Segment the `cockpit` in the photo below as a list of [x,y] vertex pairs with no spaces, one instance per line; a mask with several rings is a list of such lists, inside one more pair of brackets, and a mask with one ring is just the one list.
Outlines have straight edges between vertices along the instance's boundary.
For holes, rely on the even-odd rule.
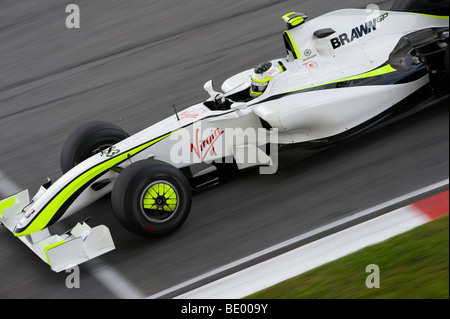
[[267,89],[271,80],[278,75],[288,70],[286,66],[290,62],[301,57],[297,47],[288,31],[304,23],[308,17],[305,13],[291,12],[282,17],[283,21],[287,24],[287,29],[283,34],[283,39],[287,54],[287,58],[269,61],[261,63],[252,70],[248,70],[236,75],[223,83],[222,88],[223,93],[214,91],[212,85],[212,81],[207,82],[204,88],[209,94],[211,98],[203,103],[211,110],[227,110],[231,109],[231,105],[236,102],[248,102],[262,95]]
[[[260,64],[251,70],[247,70],[242,76],[238,75],[228,80],[222,85],[222,89],[225,93],[215,91],[212,86],[212,81],[207,82],[204,87],[211,97],[203,104],[211,110],[229,110],[234,102],[248,102],[262,95],[267,89],[271,80],[278,75],[286,71],[287,69],[285,65],[286,61],[278,60],[272,60]],[[232,89],[228,91],[227,87],[232,87]],[[228,85],[227,81],[234,82]]]

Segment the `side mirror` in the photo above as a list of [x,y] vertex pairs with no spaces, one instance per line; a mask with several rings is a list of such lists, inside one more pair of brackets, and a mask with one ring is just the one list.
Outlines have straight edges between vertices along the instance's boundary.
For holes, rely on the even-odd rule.
[[217,95],[219,93],[215,91],[213,87],[213,82],[211,79],[204,84],[204,89],[210,96],[213,100]]
[[216,101],[220,100],[221,104],[225,102],[224,94],[219,92],[215,91],[213,87],[213,82],[211,79],[204,84],[204,89],[210,96],[212,100],[216,102]]

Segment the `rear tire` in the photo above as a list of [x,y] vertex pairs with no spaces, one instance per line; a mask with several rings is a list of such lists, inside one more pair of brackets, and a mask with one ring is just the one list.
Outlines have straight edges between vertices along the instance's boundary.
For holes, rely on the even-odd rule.
[[163,162],[150,159],[140,161],[132,164],[126,168],[119,176],[114,185],[111,196],[111,204],[113,212],[119,222],[127,229],[133,233],[145,237],[169,234],[177,229],[184,223],[188,216],[191,208],[192,198],[190,186],[186,177],[175,167]]
[[63,146],[60,157],[60,163],[63,173],[67,172],[78,164],[95,154],[125,139],[129,136],[123,129],[111,123],[99,121],[91,121],[78,126],[69,136]]

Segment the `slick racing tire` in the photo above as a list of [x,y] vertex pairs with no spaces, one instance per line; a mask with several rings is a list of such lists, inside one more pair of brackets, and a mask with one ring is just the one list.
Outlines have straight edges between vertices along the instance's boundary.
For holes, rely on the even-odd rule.
[[140,161],[132,164],[126,168],[121,172],[114,185],[111,195],[111,204],[113,212],[118,221],[127,229],[133,233],[145,237],[149,237],[157,235],[164,235],[172,232],[179,228],[186,220],[190,212],[192,199],[190,184],[184,174],[175,167],[163,162],[150,159]]
[[111,123],[100,121],[91,121],[78,126],[69,136],[63,146],[60,157],[60,163],[63,173],[67,172],[78,164],[95,154],[101,151],[105,150],[130,136],[123,129]]

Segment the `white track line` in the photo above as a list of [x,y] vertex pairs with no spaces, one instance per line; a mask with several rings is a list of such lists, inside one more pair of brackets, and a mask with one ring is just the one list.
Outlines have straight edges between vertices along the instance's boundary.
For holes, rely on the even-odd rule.
[[195,284],[231,269],[237,267],[257,258],[264,256],[304,240],[318,234],[322,233],[360,218],[374,213],[400,203],[421,195],[449,185],[449,179],[447,179],[442,181],[398,197],[373,207],[357,213],[311,231],[256,253],[211,271],[187,281],[147,297],[149,299],[160,298]]
[[145,296],[137,287],[126,278],[118,271],[110,265],[104,263],[98,258],[91,261],[85,265],[91,275],[95,278],[104,286],[116,297],[120,299],[143,299]]
[[[396,210],[318,240],[238,272],[176,297],[178,299],[240,299],[308,271],[357,251],[365,247],[375,244],[412,229],[430,220],[419,212],[411,214],[410,210],[406,208],[401,208]],[[367,264],[361,268],[361,273],[365,272],[365,266],[371,264],[377,264],[377,260],[367,260]]]

